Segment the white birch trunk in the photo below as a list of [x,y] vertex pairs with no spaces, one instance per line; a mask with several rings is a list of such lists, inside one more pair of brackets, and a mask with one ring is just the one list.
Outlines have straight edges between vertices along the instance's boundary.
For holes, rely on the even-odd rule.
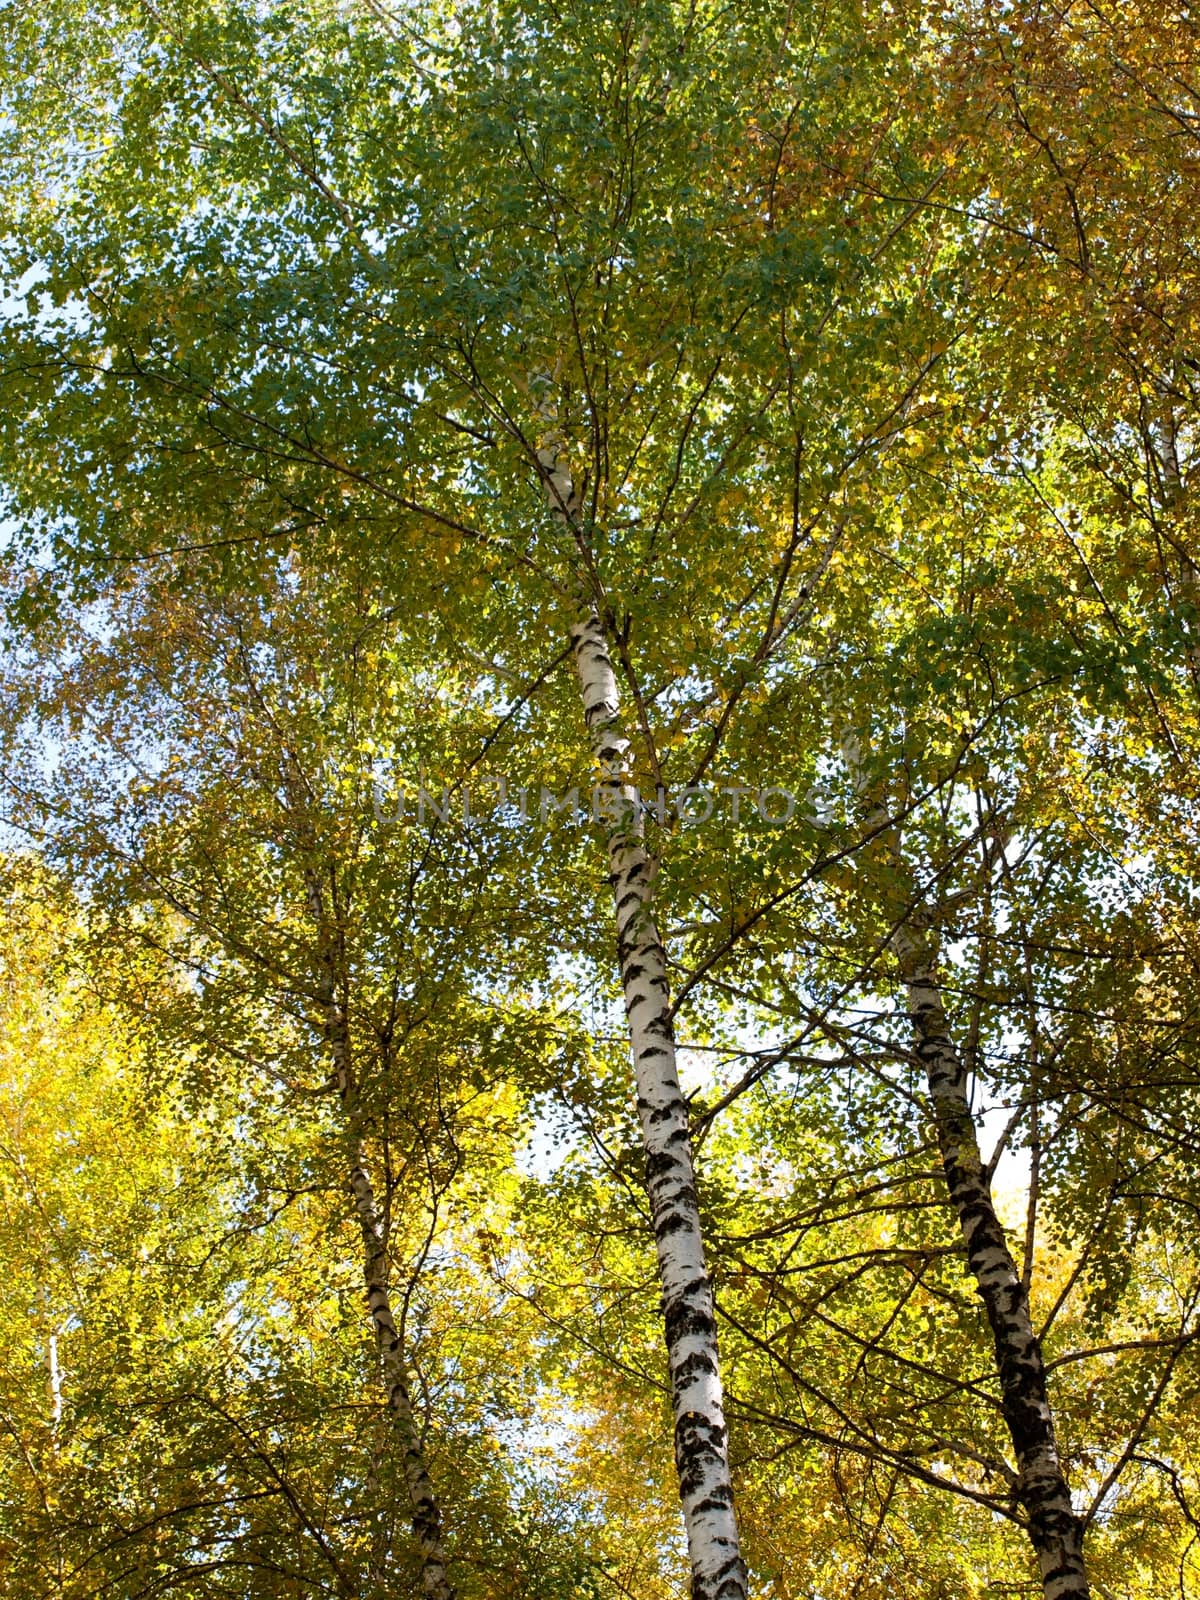
[[[665,953],[654,917],[654,863],[646,852],[636,791],[630,785],[630,746],[621,729],[618,688],[602,624],[590,607],[569,632],[585,718],[606,799],[604,829],[616,919],[619,963],[636,1081],[637,1103],[661,1289],[674,1422],[675,1455],[691,1568],[692,1600],[744,1600],[748,1585],[735,1518],[718,1354],[713,1291],[705,1263],[687,1109],[678,1078]],[[550,505],[575,536],[581,505],[557,437],[552,434],[537,452]]]
[[1089,1592],[1082,1550],[1083,1522],[1074,1509],[1057,1447],[1042,1351],[1032,1323],[1027,1289],[1010,1252],[993,1201],[990,1178],[983,1165],[974,1118],[969,1101],[965,1066],[949,1030],[936,973],[934,945],[921,931],[902,926],[893,939],[915,1034],[916,1050],[924,1069],[949,1194],[959,1219],[967,1260],[984,1302],[993,1337],[1004,1411],[1018,1467],[1018,1494],[1028,1519],[1027,1528],[1039,1563],[1045,1600],[1087,1600]]
[[[981,1155],[964,1063],[949,1030],[936,969],[936,942],[927,931],[928,913],[919,908],[915,880],[901,853],[899,830],[885,806],[875,805],[864,820],[869,835],[883,847],[891,883],[888,898],[902,919],[892,935],[919,1058],[923,1067],[949,1197],[958,1218],[966,1259],[985,1307],[992,1336],[1004,1415],[1018,1469],[1018,1494],[1027,1519],[1026,1528],[1038,1561],[1045,1600],[1089,1600],[1082,1548],[1083,1521],[1075,1512],[1058,1451],[1042,1352],[1032,1321],[1027,1287],[1010,1253]],[[864,787],[861,745],[850,731],[841,738],[843,760],[860,790]]]
[[48,1388],[50,1400],[52,1427],[56,1428],[61,1424],[63,1407],[62,1398],[62,1383],[58,1352],[58,1335],[52,1332],[48,1335],[47,1346]]

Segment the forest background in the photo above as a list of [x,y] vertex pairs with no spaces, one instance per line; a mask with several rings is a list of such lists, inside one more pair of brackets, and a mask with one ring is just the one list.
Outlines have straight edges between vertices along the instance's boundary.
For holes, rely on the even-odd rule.
[[0,957],[0,1575],[12,1597],[384,1597],[866,1600],[886,1596],[1183,1599],[1200,1592],[1199,920],[1200,583],[1196,531],[1200,36],[1188,6],[985,0],[387,3],[383,0],[9,0],[2,16],[0,468],[6,541]]

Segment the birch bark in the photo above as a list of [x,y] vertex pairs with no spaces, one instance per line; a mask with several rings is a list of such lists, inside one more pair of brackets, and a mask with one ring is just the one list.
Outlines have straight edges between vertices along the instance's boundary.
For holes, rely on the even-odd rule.
[[1045,1600],[1087,1600],[1089,1592],[1082,1549],[1083,1522],[1074,1509],[1058,1451],[1042,1353],[1033,1325],[1026,1286],[1011,1254],[994,1205],[989,1176],[982,1161],[963,1060],[950,1033],[937,974],[935,944],[915,918],[893,938],[915,1036],[916,1052],[923,1065],[948,1191],[959,1220],[967,1260],[985,1306],[993,1338],[1004,1413],[1018,1468],[1018,1493],[1028,1520],[1027,1529],[1039,1563]]
[[[590,603],[570,630],[573,658],[593,753],[600,770],[604,833],[616,920],[618,957],[635,1075],[638,1111],[662,1299],[674,1423],[674,1449],[691,1569],[691,1600],[746,1600],[747,1580],[736,1523],[718,1355],[714,1297],[705,1262],[687,1107],[680,1088],[665,954],[653,911],[656,862],[647,854],[638,795],[631,783],[631,746],[622,729],[619,692],[603,626]],[[580,535],[580,497],[563,454],[561,437],[553,430],[536,452],[549,504],[576,541]]]
[[[1027,1288],[1009,1250],[981,1153],[969,1097],[966,1067],[949,1029],[937,969],[937,949],[913,874],[902,856],[899,830],[885,805],[871,806],[865,827],[886,855],[894,930],[891,940],[904,985],[917,1055],[922,1065],[949,1197],[958,1218],[966,1259],[984,1304],[992,1336],[1003,1411],[1018,1470],[1018,1493],[1039,1567],[1045,1600],[1088,1600],[1089,1592],[1082,1549],[1083,1521],[1075,1512],[1058,1451],[1042,1350],[1033,1326]],[[859,788],[865,787],[861,745],[849,731],[841,739],[843,760]]]

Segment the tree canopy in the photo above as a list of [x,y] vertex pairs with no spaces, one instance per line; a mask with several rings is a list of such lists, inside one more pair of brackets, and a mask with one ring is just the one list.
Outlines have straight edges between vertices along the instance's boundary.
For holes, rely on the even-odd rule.
[[0,1569],[14,1597],[217,1596],[866,1600],[891,1594],[1157,1600],[1200,1592],[1198,814],[1200,599],[1194,514],[1200,36],[1186,7],[969,4],[475,0],[52,0],[4,9],[0,102],[0,498],[6,542],[0,953],[0,1247],[6,1259]]

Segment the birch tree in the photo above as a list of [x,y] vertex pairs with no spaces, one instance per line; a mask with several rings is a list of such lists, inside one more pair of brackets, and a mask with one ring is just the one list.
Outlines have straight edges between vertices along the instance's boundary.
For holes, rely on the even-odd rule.
[[[1022,799],[1024,825],[1062,841],[1093,907],[1105,901],[1103,858],[1065,813],[1117,806],[1103,761],[1155,776],[1135,748],[1163,701],[1143,588],[1117,608],[1086,554],[1108,548],[1098,517],[1080,548],[1067,507],[1080,498],[1076,438],[1046,397],[1120,391],[1107,436],[1119,440],[1137,402],[1109,359],[1074,359],[1075,317],[1124,280],[1074,262],[1066,315],[1045,262],[1069,250],[1087,152],[1067,161],[1020,104],[1067,81],[1043,21],[989,24],[987,72],[970,51],[975,15],[751,10],[456,8],[450,15],[141,6],[84,15],[66,4],[20,20],[9,96],[28,127],[5,130],[14,159],[10,267],[29,303],[5,324],[8,499],[35,565],[16,613],[27,622],[148,558],[217,596],[260,591],[276,551],[298,552],[310,572],[346,568],[416,635],[414,677],[470,669],[513,690],[492,728],[443,752],[461,776],[504,739],[524,778],[592,787],[610,874],[665,1306],[681,1482],[697,1593],[741,1592],[713,1314],[739,1317],[765,1372],[778,1352],[742,1284],[714,1304],[700,1221],[738,1182],[695,1174],[745,1095],[808,1085],[814,1100],[776,1140],[801,1150],[817,1115],[851,1115],[809,1083],[841,1060],[883,1076],[884,1100],[846,1091],[864,1118],[901,1090],[893,1035],[848,1014],[881,983],[871,829],[830,830],[807,805],[789,828],[686,829],[679,801],[707,783],[739,797],[820,787],[832,758],[819,684],[832,663],[868,662],[881,726],[911,730],[902,760],[922,769],[905,831],[953,814],[959,773],[988,725],[1011,741],[978,780],[985,798],[1026,747],[1043,763]],[[508,923],[547,933],[596,982],[610,963],[597,915],[609,887],[559,838],[540,846]],[[1002,1448],[967,1437],[935,1359],[922,1368],[923,1446],[953,1455],[980,1510],[1008,1515]],[[300,894],[316,985],[306,991],[331,1042],[351,1031],[334,886],[318,873]],[[1083,1060],[1084,1123],[1131,1090],[1101,1019],[1093,1033],[1063,1034]],[[944,1486],[895,1429],[893,1398],[854,1437],[866,1460]],[[1187,436],[1177,396],[1141,419],[1157,471]],[[1070,1112],[1061,1139],[1090,1238],[1104,1236]],[[688,1105],[677,1081],[677,1037],[720,1061]],[[942,976],[918,1006],[945,1061],[946,982]],[[1093,763],[1093,726],[1131,696],[1139,708]],[[1062,891],[1062,907],[1034,923],[1049,943],[1070,933],[1081,902]],[[56,81],[19,85],[20,54],[53,48]],[[1024,991],[1011,976],[985,1010],[995,1040]],[[925,1238],[911,1297],[921,1304],[943,1241]],[[1098,205],[1120,236],[1132,213],[1120,183]],[[334,638],[348,613],[334,585],[314,629]],[[1041,972],[1064,1015],[1073,984],[1047,955]],[[1185,448],[1164,529],[1177,539],[1188,470]],[[1181,623],[1186,540],[1164,566]],[[829,1353],[808,1351],[796,1381],[811,1398]],[[1113,148],[1147,150],[1137,118],[1114,131]],[[1110,1488],[1135,1465],[1123,1444],[1102,1472]],[[351,1061],[342,1072],[349,1123],[372,1110],[355,1100]],[[1053,325],[1053,384],[1031,357]],[[1156,916],[1136,906],[1137,951],[1149,950]],[[1168,376],[1152,337],[1136,374]],[[918,944],[908,948],[910,988],[929,975]],[[1107,58],[1087,35],[1070,70]],[[1165,829],[1146,827],[1158,863],[1170,856]],[[1013,1084],[1032,1135],[1036,1095]],[[961,1071],[936,1079],[961,1109]],[[1174,994],[1174,976],[1155,960],[1153,988]],[[828,1155],[852,1161],[854,1124]],[[902,1282],[906,1253],[893,1250],[883,1271]],[[550,977],[526,944],[514,963]],[[302,767],[324,731],[306,722]],[[1114,1268],[1137,1252],[1096,1246]],[[854,1432],[842,1407],[833,1446]]]
[[[828,321],[832,302],[856,328],[851,337],[861,339],[862,317],[849,299],[837,305],[838,268],[819,265],[801,226],[777,227],[772,198],[765,227],[756,222],[753,232],[762,239],[744,268],[724,268],[718,259],[728,233],[758,212],[770,161],[741,162],[738,145],[752,101],[771,84],[781,116],[790,97],[791,56],[824,61],[828,49],[830,82],[838,78],[837,62],[855,31],[838,20],[828,45],[818,29],[791,45],[785,19],[768,18],[762,33],[770,45],[766,75],[754,64],[739,64],[731,74],[719,140],[711,140],[712,108],[681,85],[675,112],[670,68],[664,85],[658,82],[659,63],[677,49],[690,50],[691,25],[665,13],[655,20],[654,54],[645,55],[632,15],[614,19],[599,78],[585,84],[593,104],[569,87],[565,95],[548,74],[549,56],[534,49],[522,15],[507,16],[490,55],[501,70],[499,96],[487,81],[489,51],[461,58],[458,84],[449,79],[430,103],[434,126],[460,122],[453,97],[465,91],[479,109],[462,137],[442,147],[438,188],[420,202],[431,228],[446,228],[446,237],[466,247],[440,265],[447,291],[440,300],[418,281],[428,274],[419,255],[403,268],[409,287],[422,288],[420,341],[411,344],[406,358],[430,396],[420,415],[446,422],[462,437],[488,442],[498,429],[508,457],[495,483],[512,485],[527,500],[531,467],[552,486],[559,466],[538,461],[538,445],[522,419],[521,374],[492,373],[494,337],[500,326],[491,303],[498,276],[511,269],[519,282],[546,253],[540,236],[560,237],[568,219],[554,195],[547,152],[568,149],[577,129],[600,121],[627,150],[628,167],[602,162],[589,178],[586,144],[583,168],[572,173],[570,184],[597,182],[616,208],[613,227],[594,208],[574,243],[583,273],[570,266],[556,295],[554,322],[567,339],[583,308],[577,294],[596,271],[601,294],[588,293],[594,304],[580,376],[585,392],[595,395],[595,378],[617,342],[632,338],[644,356],[623,355],[622,366],[636,376],[641,361],[650,382],[635,380],[631,394],[641,388],[635,413],[648,420],[613,431],[622,382],[619,368],[588,424],[588,449],[597,464],[611,455],[618,440],[628,459],[616,478],[593,470],[593,495],[619,496],[621,476],[650,474],[651,549],[658,525],[671,528],[672,541],[685,529],[692,545],[702,525],[705,547],[714,553],[721,546],[724,482],[707,482],[710,452],[717,447],[718,414],[734,406],[734,415],[720,418],[740,471],[756,476],[755,451],[766,414],[788,439],[781,461],[770,470],[771,493],[786,494],[788,462],[792,477],[790,530],[773,562],[768,604],[759,603],[747,634],[762,628],[747,672],[736,671],[729,692],[730,708],[785,635],[802,619],[806,603],[837,543],[842,525],[837,519],[818,538],[817,531],[832,496],[843,496],[856,463],[869,456],[919,384],[930,359],[920,338],[912,351],[903,348],[897,370],[885,372],[880,389],[853,397],[853,416],[840,415],[828,433],[838,466],[831,480],[802,481],[799,465],[804,428],[788,395],[796,373],[787,331],[789,314],[780,292],[783,286],[811,291],[799,324]],[[647,1007],[650,990],[656,995],[657,1018],[635,1018],[635,1042],[652,1174],[653,1204],[666,1276],[669,1360],[677,1381],[676,1408],[677,1446],[698,1593],[741,1592],[742,1581],[724,1457],[725,1433],[721,1412],[709,1289],[704,1275],[690,1161],[670,1154],[686,1137],[683,1110],[670,1059],[662,953],[648,903],[650,865],[619,822],[608,840],[610,865],[632,884],[631,872],[645,884],[637,906],[623,892],[618,903],[623,972],[630,1013]],[[286,453],[313,488],[300,493],[315,508],[329,492],[320,482],[332,469],[333,481],[356,482],[450,536],[456,546],[465,538],[495,551],[503,571],[532,574],[519,604],[527,627],[535,627],[557,608],[562,593],[575,594],[576,526],[533,557],[511,552],[511,540],[477,523],[487,504],[473,505],[472,480],[480,475],[482,461],[447,478],[443,459],[447,435],[443,427],[411,441],[417,447],[410,466],[425,475],[444,507],[389,487],[390,467],[381,476],[362,450],[368,439],[362,434],[335,448],[328,435],[314,452],[301,442],[290,424]],[[364,264],[364,236],[354,206],[304,158],[278,122],[252,109],[261,88],[237,89],[230,69],[218,64],[210,44],[162,13],[152,12],[154,27],[168,48],[178,48],[220,121],[265,133],[283,183],[315,208],[300,229],[314,239],[332,220],[349,247],[352,281],[360,276]],[[714,174],[730,152],[746,177],[726,198],[714,187],[702,258],[693,262],[669,234],[656,244],[655,204],[670,210],[672,191],[691,180],[688,162],[666,165],[666,183],[633,210],[634,184],[649,173],[647,140],[657,123],[675,151],[705,146],[704,168]],[[137,411],[149,398],[157,430],[165,419],[158,403],[172,393],[206,407],[214,400],[243,447],[259,460],[270,429],[265,392],[249,404],[228,404],[230,368],[220,375],[211,362],[216,346],[195,344],[192,353],[212,374],[206,381],[191,360],[180,389],[157,372],[147,389],[137,377],[129,394]],[[611,756],[611,722],[615,714],[615,677],[590,612],[604,597],[592,589],[575,632],[576,659],[581,663],[594,744]],[[541,84],[533,98],[539,123],[534,158],[513,160],[511,150],[501,159],[502,184],[477,196],[469,183],[460,199],[446,185],[467,167],[477,170],[481,151],[512,129],[519,149],[522,107],[503,85],[517,72],[524,75],[520,93],[529,100],[535,77]],[[682,293],[701,298],[716,313],[722,348],[714,365],[703,348],[710,331],[701,323],[682,362],[672,367],[655,355],[665,328],[660,312]],[[841,277],[854,286],[873,268],[872,250],[885,261],[895,230],[888,222],[872,219],[873,242],[854,257]],[[489,236],[494,247],[506,239],[507,219],[533,200],[533,233],[517,239],[518,251],[506,248],[485,272],[479,246]],[[765,382],[752,376],[756,352],[774,347],[776,316],[783,317],[785,361]],[[836,230],[844,220],[845,194],[838,186],[815,196],[820,231]],[[551,511],[552,521],[576,524],[584,500],[567,473]],[[671,424],[651,434],[653,413],[681,374],[685,379],[684,404],[672,406]],[[547,318],[538,329],[527,306],[516,318],[537,351],[546,347]],[[718,37],[716,58],[732,69],[743,43],[736,34]],[[222,35],[220,49],[260,66],[236,31]],[[333,306],[322,288],[322,342],[338,338],[325,313]],[[621,259],[630,252],[642,275],[644,288],[628,278]],[[644,751],[657,777],[663,772],[653,735]],[[239,227],[239,250],[252,256],[257,247],[249,230]],[[656,1086],[651,1083],[648,1063],[659,1048],[665,1052]],[[386,424],[391,434],[410,406],[393,404]],[[463,510],[444,499],[447,483],[465,498]],[[617,95],[612,116],[605,100],[605,77]],[[303,360],[308,393],[319,365]],[[422,182],[427,186],[436,169],[422,157]],[[596,673],[607,673],[600,700],[593,695]],[[299,525],[289,511],[278,524],[294,532]],[[666,659],[676,671],[684,670],[683,660],[668,650]],[[748,526],[739,542],[746,551],[757,530]],[[469,401],[477,420],[457,417]],[[648,319],[638,309],[643,294],[652,313]],[[703,277],[711,259],[714,281],[706,287]],[[820,405],[807,404],[806,417],[819,417]],[[621,119],[632,112],[635,124],[621,131]],[[553,35],[562,42],[568,36],[556,21]],[[272,493],[284,486],[271,470]],[[114,179],[119,160],[105,176],[105,185]],[[672,1242],[669,1235],[678,1222],[682,1236]],[[242,502],[255,517],[253,495]],[[715,690],[703,687],[700,706]],[[547,354],[555,359],[559,332]],[[293,490],[283,491],[283,503],[295,499]],[[657,269],[656,254],[664,257],[665,272]],[[605,520],[621,509],[616,498]],[[417,140],[427,142],[427,134],[417,126]],[[377,422],[368,427],[383,442]],[[334,425],[340,430],[349,419],[343,415]],[[837,382],[835,366],[825,370]],[[472,239],[463,226],[478,230]],[[216,432],[225,436],[224,419]],[[428,82],[438,84],[436,69]]]
[[[417,1413],[413,1390],[412,1355],[425,1262],[440,1259],[448,1287],[460,1229],[485,1236],[506,1184],[499,1167],[522,1126],[522,1100],[547,1079],[536,1044],[540,1026],[519,999],[470,1003],[449,950],[474,946],[470,981],[481,984],[496,935],[493,907],[480,903],[474,932],[467,904],[447,918],[449,901],[477,890],[480,871],[497,887],[495,862],[436,862],[446,843],[408,834],[380,811],[369,771],[344,762],[345,740],[387,741],[412,708],[395,704],[395,677],[376,675],[380,620],[350,629],[353,648],[339,661],[327,634],[319,666],[307,652],[310,599],[301,576],[293,573],[268,605],[263,593],[231,610],[169,593],[148,580],[109,612],[109,636],[102,642],[77,633],[65,679],[52,659],[42,665],[38,691],[44,708],[54,697],[75,728],[60,770],[49,782],[10,745],[9,793],[20,795],[25,826],[40,816],[47,847],[88,880],[99,899],[97,941],[126,976],[116,988],[126,1006],[136,1005],[137,952],[144,946],[199,987],[193,1002],[147,1003],[145,1025],[191,1045],[237,1072],[249,1101],[277,1086],[311,1124],[324,1179],[350,1200],[393,1434],[394,1476],[405,1491],[428,1592],[449,1591],[439,1506],[426,1459],[431,1400]],[[378,1584],[393,1583],[389,1506],[380,1502],[371,1516],[384,1542],[372,1558]],[[149,767],[142,729],[151,714],[161,733]],[[491,1390],[468,1398],[477,1413],[499,1405]],[[478,1216],[460,1191],[492,1193]],[[443,732],[425,710],[424,740]],[[397,899],[403,908],[404,942],[397,940]]]

